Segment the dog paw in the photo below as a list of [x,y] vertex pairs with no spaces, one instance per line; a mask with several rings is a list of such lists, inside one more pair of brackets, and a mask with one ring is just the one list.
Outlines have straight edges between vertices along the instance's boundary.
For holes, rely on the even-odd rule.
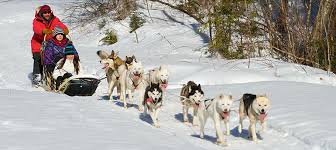
[[144,110],[144,108],[138,108],[139,113],[140,112],[143,112]]
[[201,140],[202,139],[204,139],[204,134],[202,132],[200,135]]
[[242,132],[242,129],[239,125],[238,130],[239,134],[243,133]]
[[157,125],[153,125],[155,126],[153,127],[160,128],[160,125],[156,124]]
[[227,142],[221,141],[216,141],[216,144],[222,146],[228,146]]

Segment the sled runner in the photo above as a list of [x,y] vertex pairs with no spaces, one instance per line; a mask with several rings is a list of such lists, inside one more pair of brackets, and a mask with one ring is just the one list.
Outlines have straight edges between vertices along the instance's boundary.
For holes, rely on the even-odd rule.
[[71,77],[65,80],[64,81],[60,86],[58,91],[55,92],[63,93],[70,96],[92,96],[95,92],[100,82],[100,80],[92,76],[73,76],[75,77]]

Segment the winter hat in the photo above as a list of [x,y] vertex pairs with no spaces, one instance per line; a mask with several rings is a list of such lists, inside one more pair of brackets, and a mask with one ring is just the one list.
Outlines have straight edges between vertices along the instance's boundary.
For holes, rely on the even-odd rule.
[[46,5],[44,5],[40,7],[40,11],[39,11],[42,15],[42,13],[50,11],[51,13],[51,9],[50,6]]
[[53,31],[53,37],[54,37],[59,34],[63,34],[64,37],[65,35],[64,30],[58,26],[56,26]]
[[76,54],[76,51],[73,45],[73,44],[70,43],[65,46],[64,55],[72,55]]

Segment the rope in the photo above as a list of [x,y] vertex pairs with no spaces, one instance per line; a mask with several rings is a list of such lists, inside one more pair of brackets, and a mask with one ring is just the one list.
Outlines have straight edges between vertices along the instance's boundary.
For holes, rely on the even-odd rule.
[[178,95],[171,92],[165,91],[168,93],[174,96],[181,98],[183,98],[182,102],[187,101],[185,100],[190,100],[190,99],[184,96]]

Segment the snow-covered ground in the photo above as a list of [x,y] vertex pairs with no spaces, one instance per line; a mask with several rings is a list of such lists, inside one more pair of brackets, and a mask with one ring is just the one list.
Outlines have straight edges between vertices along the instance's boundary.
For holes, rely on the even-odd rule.
[[[106,101],[107,82],[103,81],[99,86],[94,97],[69,97],[64,95],[35,90],[31,88],[29,77],[32,69],[32,61],[30,47],[30,42],[32,34],[32,20],[34,16],[34,9],[43,2],[28,0],[11,0],[9,1],[0,1],[0,69],[0,149],[14,150],[21,149],[29,150],[48,149],[148,149],[231,149],[336,149],[336,119],[331,115],[336,114],[334,98],[336,94],[336,77],[321,70],[266,58],[251,59],[249,68],[249,60],[226,61],[214,58],[207,58],[200,51],[206,44],[207,39],[195,30],[195,22],[191,19],[180,13],[156,4],[152,5],[151,15],[154,19],[154,23],[149,21],[138,31],[140,43],[135,43],[135,35],[129,33],[127,21],[123,21],[112,25],[119,35],[119,42],[112,46],[98,46],[98,42],[103,35],[103,31],[98,31],[96,27],[77,29],[71,32],[72,38],[79,52],[82,63],[88,73],[93,73],[104,77],[96,54],[97,50],[118,50],[121,57],[134,54],[145,65],[145,69],[148,70],[161,64],[167,64],[171,72],[170,83],[167,98],[159,117],[161,128],[157,129],[151,126],[149,117],[144,116],[133,107],[125,109],[117,102]],[[214,144],[216,138],[212,122],[208,120],[205,139],[199,139],[199,129],[188,124],[182,123],[181,106],[177,96],[180,90],[181,84],[193,80],[203,85],[206,97],[213,97],[221,93],[232,94],[234,99],[238,99],[245,93],[265,94],[271,99],[272,108],[268,117],[268,131],[258,133],[263,141],[256,143],[246,140],[248,121],[244,121],[245,129],[241,138],[236,129],[238,122],[236,112],[231,113],[231,136],[225,136],[230,147],[222,147]],[[62,18],[62,7],[66,1],[47,1],[54,9],[56,15]],[[90,33],[84,33],[88,30],[95,31]],[[146,10],[139,10],[146,14]],[[237,108],[237,101],[233,107]]]

